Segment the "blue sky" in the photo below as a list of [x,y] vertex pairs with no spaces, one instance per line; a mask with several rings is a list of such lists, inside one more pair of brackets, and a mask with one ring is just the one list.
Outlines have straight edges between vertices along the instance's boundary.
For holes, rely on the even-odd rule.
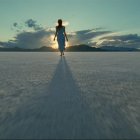
[[56,22],[57,22],[57,19],[61,18],[70,24],[67,27],[67,31],[76,31],[89,29],[93,29],[99,27],[103,28],[107,30],[136,34],[140,35],[140,15],[139,17],[140,10],[139,6],[140,4],[140,0],[0,0],[0,41],[5,41],[11,39],[14,35],[15,37],[16,32],[11,29],[14,22],[15,23],[16,22],[21,24],[25,22],[26,20],[31,19],[35,20],[40,26],[45,27],[54,27]]

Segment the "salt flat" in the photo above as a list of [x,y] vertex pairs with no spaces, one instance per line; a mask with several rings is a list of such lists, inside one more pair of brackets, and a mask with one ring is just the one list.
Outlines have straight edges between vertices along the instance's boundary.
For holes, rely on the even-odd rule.
[[39,139],[43,138],[48,139],[93,139],[140,139],[140,61],[140,54],[136,52],[83,52],[69,52],[65,53],[65,57],[60,58],[59,53],[39,53],[31,52],[25,53],[21,52],[1,53],[0,54],[0,138],[8,138]]

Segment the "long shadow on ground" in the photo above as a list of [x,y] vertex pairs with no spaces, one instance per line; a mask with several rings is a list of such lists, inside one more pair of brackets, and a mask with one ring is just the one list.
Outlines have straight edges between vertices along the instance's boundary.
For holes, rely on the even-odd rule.
[[52,80],[46,92],[42,95],[38,96],[31,101],[27,103],[21,107],[19,109],[13,116],[9,117],[5,120],[5,124],[3,121],[3,128],[1,132],[1,138],[47,138],[47,139],[51,138],[55,139],[55,138],[59,139],[74,138],[90,138],[93,134],[93,127],[91,124],[91,118],[88,107],[83,101],[82,97],[79,95],[80,91],[75,82],[72,76],[72,74],[66,61],[64,57],[60,59],[56,69]]
[[[112,126],[108,129],[109,125],[105,126],[104,120],[106,120],[105,116],[98,116],[100,110],[95,109],[91,110],[88,105],[80,94],[81,92],[76,83],[73,77],[67,62],[64,57],[60,59],[51,82],[45,93],[35,98],[31,101],[19,108],[19,109],[14,115],[10,117],[4,122],[2,124],[3,129],[1,129],[0,138],[25,138],[40,139],[38,138],[53,139],[85,139],[94,138],[98,139],[103,138],[128,138],[132,138],[137,135],[122,115],[116,107],[112,107],[117,115],[122,120],[117,120],[119,118],[115,118],[113,114],[108,117],[113,118],[117,121],[119,125]],[[108,122],[108,125],[113,123]],[[124,130],[127,129],[127,131]]]

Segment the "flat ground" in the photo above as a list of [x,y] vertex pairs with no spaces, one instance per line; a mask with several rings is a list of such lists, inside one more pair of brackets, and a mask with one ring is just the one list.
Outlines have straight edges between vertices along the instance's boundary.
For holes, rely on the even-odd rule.
[[12,53],[0,53],[0,138],[17,138],[44,139],[67,139],[65,138],[74,139],[140,139],[140,61],[140,53],[133,52],[133,53],[122,52],[110,53],[98,52],[86,53],[67,52],[64,57],[60,58],[59,53]]

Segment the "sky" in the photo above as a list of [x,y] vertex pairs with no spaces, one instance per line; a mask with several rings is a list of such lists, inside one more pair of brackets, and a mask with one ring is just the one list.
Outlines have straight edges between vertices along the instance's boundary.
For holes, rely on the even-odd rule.
[[[100,33],[106,30],[107,33],[112,33],[122,35],[126,35],[133,34],[138,35],[139,38],[140,32],[140,15],[139,17],[140,10],[139,6],[140,4],[140,0],[0,0],[0,41],[5,42],[10,40],[16,37],[16,40],[20,32],[23,36],[23,31],[31,31],[27,27],[31,28],[31,26],[26,23],[30,20],[32,20],[36,26],[42,29],[52,28],[56,26],[57,20],[61,18],[66,24],[66,31],[71,32],[80,33],[77,31],[83,31],[88,30],[92,31],[96,29],[100,29]],[[92,37],[92,42],[97,39]],[[101,37],[105,37],[103,34]],[[100,40],[100,37],[96,38]],[[86,41],[89,42],[89,40]]]

